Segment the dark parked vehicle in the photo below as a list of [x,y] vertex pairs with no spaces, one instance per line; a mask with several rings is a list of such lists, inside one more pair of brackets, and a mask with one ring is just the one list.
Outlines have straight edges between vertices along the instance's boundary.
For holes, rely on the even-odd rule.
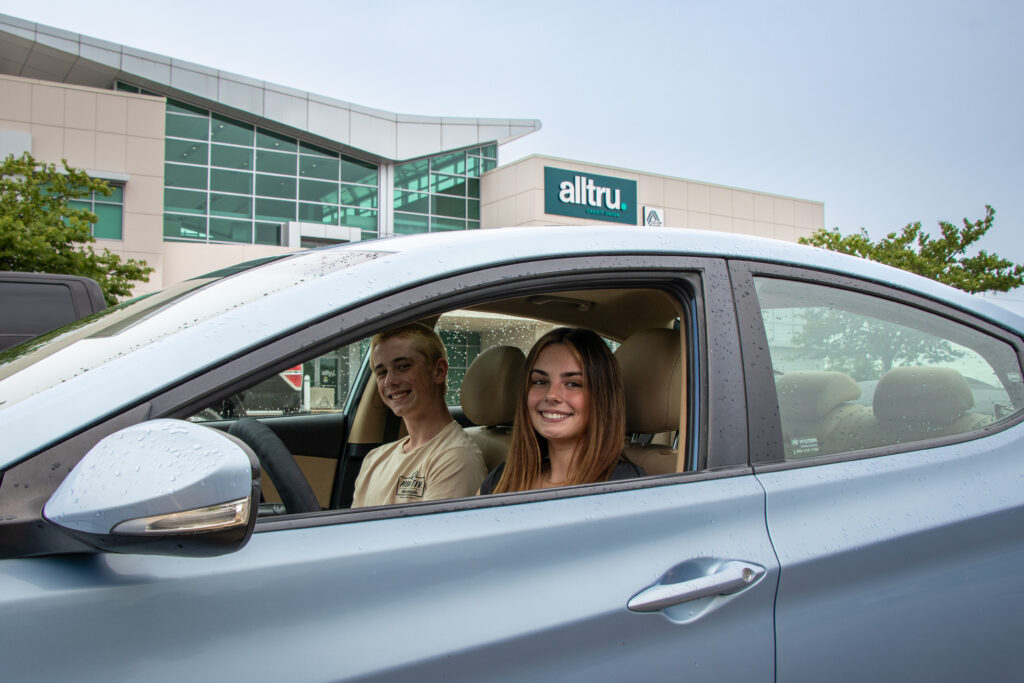
[[61,274],[15,272],[5,271],[0,273],[0,351],[24,342],[81,318],[107,308],[99,283],[87,277]]

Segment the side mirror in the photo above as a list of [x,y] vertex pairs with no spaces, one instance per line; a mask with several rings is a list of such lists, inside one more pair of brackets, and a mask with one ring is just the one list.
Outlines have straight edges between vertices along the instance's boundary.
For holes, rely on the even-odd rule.
[[261,471],[254,453],[243,442],[217,430],[181,420],[159,419],[132,426],[107,436],[85,455],[49,499],[43,509],[43,518],[77,539],[102,551],[181,556],[214,556],[237,551],[248,542],[257,518]]

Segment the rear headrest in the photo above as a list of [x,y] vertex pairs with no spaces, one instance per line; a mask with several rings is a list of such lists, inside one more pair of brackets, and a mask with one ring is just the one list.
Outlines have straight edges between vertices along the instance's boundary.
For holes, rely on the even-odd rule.
[[512,346],[495,346],[484,351],[475,358],[466,372],[461,388],[460,399],[464,415],[477,425],[488,426],[511,424],[514,418],[517,402],[524,383],[525,369],[525,355],[519,348]]
[[682,375],[680,333],[667,329],[652,329],[639,332],[627,338],[615,352],[624,379],[625,391],[627,431],[631,433],[652,434],[679,429]]
[[908,366],[892,369],[883,376],[876,387],[873,399],[873,409],[876,417],[881,420],[905,420],[938,424],[948,424],[958,419],[973,406],[973,395],[966,381],[960,373],[952,368],[936,367]]
[[862,394],[859,385],[849,376],[841,372],[823,371],[796,371],[786,373],[776,379],[780,412],[790,418],[799,419],[817,419],[825,416],[840,404],[857,399]]

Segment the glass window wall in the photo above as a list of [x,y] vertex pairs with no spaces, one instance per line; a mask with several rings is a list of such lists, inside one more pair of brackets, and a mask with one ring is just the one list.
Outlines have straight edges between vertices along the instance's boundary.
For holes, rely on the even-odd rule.
[[476,229],[480,227],[480,175],[496,166],[497,144],[487,145],[396,165],[394,169],[394,186],[393,201],[395,234],[409,234],[438,231]]
[[[166,118],[164,239],[273,244],[280,244],[282,223],[295,220],[359,228],[364,240],[378,237],[379,168],[375,164],[335,152],[292,137],[169,99]],[[132,85],[117,83],[118,90],[140,92]]]
[[[364,240],[378,237],[379,166],[269,129],[260,127],[168,98],[165,149],[165,239],[280,244],[282,222],[295,220],[359,228]],[[497,166],[497,143],[483,145],[395,165],[393,197],[394,234],[480,228],[480,176]],[[124,83],[115,84],[117,90],[155,94]]]

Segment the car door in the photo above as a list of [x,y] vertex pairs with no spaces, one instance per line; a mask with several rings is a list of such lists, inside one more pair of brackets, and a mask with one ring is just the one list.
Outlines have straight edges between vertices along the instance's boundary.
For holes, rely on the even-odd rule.
[[[765,522],[764,492],[747,465],[745,403],[734,309],[724,264],[718,260],[639,256],[565,259],[503,267],[415,287],[339,315],[174,388],[152,402],[152,416],[185,415],[215,393],[212,381],[232,391],[235,368],[267,367],[331,327],[345,344],[372,327],[384,327],[506,292],[641,282],[691,296],[682,324],[691,332],[686,396],[693,419],[689,472],[554,490],[356,510],[336,510],[261,520],[247,546],[232,555],[202,559],[108,554],[30,558],[0,561],[0,656],[11,679],[178,679],[187,671],[203,676],[290,680],[373,678],[392,680],[773,680],[775,650],[772,613],[778,573]],[[60,656],[49,656],[41,643],[59,644]]]
[[788,268],[736,263],[733,279],[751,295],[741,315],[764,320],[744,326],[746,350],[766,349],[771,362],[748,363],[748,391],[762,395],[762,429],[756,476],[766,490],[767,524],[781,567],[776,612],[777,666],[779,680],[927,680],[931,681],[1018,680],[1024,668],[1024,657],[1016,641],[1022,625],[1024,546],[1021,440],[1024,436],[1019,338],[959,310],[880,286]]

